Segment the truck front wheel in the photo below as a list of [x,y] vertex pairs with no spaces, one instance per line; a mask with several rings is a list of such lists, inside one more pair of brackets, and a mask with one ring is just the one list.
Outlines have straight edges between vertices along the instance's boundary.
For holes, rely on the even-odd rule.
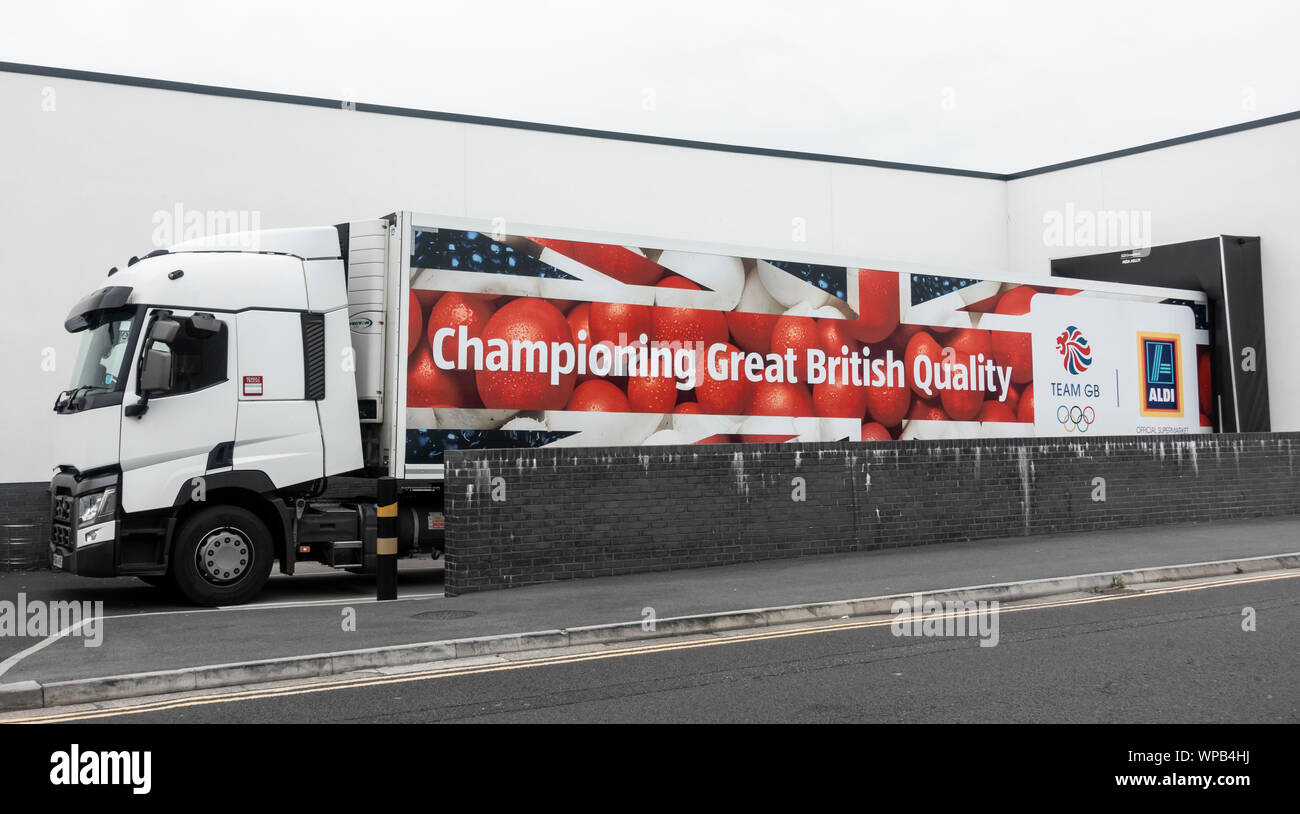
[[251,512],[238,507],[207,507],[185,521],[178,532],[171,567],[172,577],[178,590],[190,601],[205,606],[242,604],[257,595],[267,581],[274,557],[270,534],[263,522]]

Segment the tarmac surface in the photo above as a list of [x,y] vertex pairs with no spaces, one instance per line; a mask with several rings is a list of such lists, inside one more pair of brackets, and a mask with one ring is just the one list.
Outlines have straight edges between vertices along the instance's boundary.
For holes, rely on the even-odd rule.
[[48,571],[0,574],[0,599],[103,601],[104,609],[101,644],[87,648],[88,637],[0,637],[0,683],[27,680],[47,682],[450,639],[643,620],[651,613],[658,618],[892,594],[1107,571],[1300,552],[1300,517],[1223,523],[1161,526],[1111,532],[1011,538],[566,582],[443,598],[440,567],[427,560],[405,560],[399,580],[399,601],[375,603],[373,578],[328,571],[274,578],[256,603],[232,608],[202,609],[182,605],[168,592],[131,579],[93,580]]

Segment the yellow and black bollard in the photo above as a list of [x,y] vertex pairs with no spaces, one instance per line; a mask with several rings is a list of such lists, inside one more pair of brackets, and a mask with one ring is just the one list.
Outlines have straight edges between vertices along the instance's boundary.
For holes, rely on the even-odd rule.
[[377,522],[377,600],[393,600],[397,598],[397,561],[398,507],[397,503],[398,483],[396,478],[385,476],[378,479]]

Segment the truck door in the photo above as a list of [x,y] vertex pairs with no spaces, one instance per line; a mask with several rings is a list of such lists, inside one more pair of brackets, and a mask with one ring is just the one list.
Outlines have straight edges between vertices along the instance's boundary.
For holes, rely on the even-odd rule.
[[[236,471],[256,471],[265,475],[270,484],[278,488],[316,480],[323,476],[323,442],[316,401],[307,397],[304,339],[306,317],[298,312],[253,310],[239,313],[237,424],[233,461]],[[357,432],[355,420],[349,427],[355,437]],[[349,405],[355,411],[355,400]]]
[[[124,398],[120,449],[123,489],[120,498],[123,510],[133,512],[173,506],[183,485],[208,471],[210,461],[216,465],[229,456],[217,447],[234,445],[236,421],[237,322],[233,314],[202,314],[199,319],[204,330],[197,330],[193,311],[149,309],[137,353],[143,354],[149,342],[147,333],[157,317],[168,316],[182,327],[163,349],[171,354],[172,380],[168,391],[151,394],[147,399],[138,394],[139,364],[132,364]],[[147,406],[142,415],[136,406],[143,400]],[[214,331],[211,320],[215,318],[217,325]]]

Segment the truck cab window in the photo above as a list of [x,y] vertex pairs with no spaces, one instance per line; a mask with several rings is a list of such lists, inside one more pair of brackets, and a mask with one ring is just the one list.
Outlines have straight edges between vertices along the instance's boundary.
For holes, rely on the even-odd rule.
[[124,360],[136,316],[134,310],[124,310],[104,315],[98,323],[83,334],[71,384],[72,387],[93,391],[113,392],[121,389],[123,384],[122,373]]
[[190,319],[179,319],[183,329],[168,346],[172,356],[174,387],[166,395],[174,395],[197,391],[227,380],[228,334],[226,325],[222,322],[218,331],[214,333],[207,333],[194,330]]

